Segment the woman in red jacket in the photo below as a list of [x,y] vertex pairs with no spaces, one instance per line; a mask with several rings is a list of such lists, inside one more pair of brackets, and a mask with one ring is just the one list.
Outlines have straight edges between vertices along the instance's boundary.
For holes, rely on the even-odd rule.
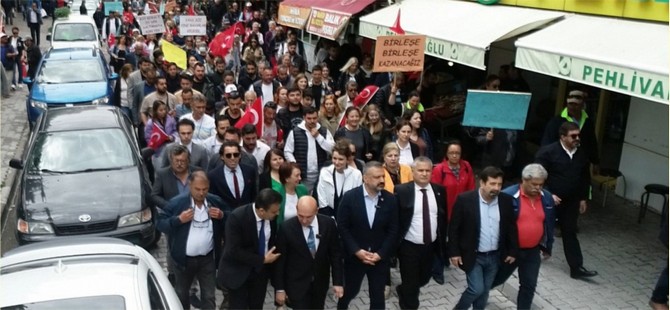
[[[443,161],[435,166],[432,172],[431,182],[442,185],[446,188],[447,216],[449,221],[451,217],[452,209],[458,195],[464,192],[475,189],[475,177],[471,165],[466,161],[461,159],[462,149],[460,142],[456,140],[448,141],[446,148],[446,153]],[[444,284],[444,262],[436,258],[433,268],[433,279],[440,284]]]

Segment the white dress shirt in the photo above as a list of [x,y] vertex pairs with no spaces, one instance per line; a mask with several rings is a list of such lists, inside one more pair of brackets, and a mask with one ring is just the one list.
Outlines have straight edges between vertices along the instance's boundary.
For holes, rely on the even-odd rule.
[[[235,196],[235,191],[233,174],[231,169],[228,166],[224,165],[224,173],[226,180],[227,183],[232,194]],[[244,180],[242,172],[240,167],[239,164],[236,170],[235,168],[235,174],[237,177],[238,184],[240,197],[241,197],[244,190]]]
[[412,166],[414,160],[413,155],[411,149],[411,143],[407,143],[406,147],[402,147],[397,143],[396,143],[398,146],[400,150],[399,155],[399,163],[405,165]]
[[[265,222],[264,228],[265,240],[265,254],[269,250],[268,247],[270,237],[271,233],[270,221],[266,220],[262,220]],[[262,219],[258,216],[257,211],[257,210],[254,203],[253,207],[253,210],[256,221],[256,231],[257,237],[260,233],[261,225],[261,221]]]
[[378,204],[379,194],[375,194],[374,196],[371,196],[365,188],[363,188],[365,205],[367,215],[370,228],[372,228],[374,221],[375,216],[377,209]]
[[[409,241],[415,244],[424,244],[423,240],[423,195],[422,188],[415,184],[415,188],[414,211],[408,232],[405,236],[405,240]],[[437,204],[432,186],[428,185],[425,189],[428,200],[429,210],[430,213],[431,241],[435,241],[437,237],[437,215],[438,213]]]

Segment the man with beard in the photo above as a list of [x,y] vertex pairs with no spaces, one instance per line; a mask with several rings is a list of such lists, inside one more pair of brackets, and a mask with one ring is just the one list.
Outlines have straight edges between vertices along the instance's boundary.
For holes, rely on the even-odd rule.
[[289,103],[287,107],[277,112],[277,123],[283,132],[283,140],[285,140],[293,128],[299,124],[302,120],[303,111],[302,110],[302,93],[300,89],[296,87],[292,87],[288,92],[288,99]]
[[242,97],[240,91],[233,91],[228,94],[227,103],[229,105],[220,111],[219,115],[224,115],[228,117],[232,126],[234,126],[241,118],[244,114],[241,108],[242,104]]
[[201,144],[207,139],[212,136],[216,134],[215,123],[213,118],[205,113],[206,105],[206,98],[202,95],[194,95],[193,97],[192,108],[193,112],[185,115],[180,118],[183,119],[188,119],[194,122],[195,126],[193,137],[193,141],[196,143]]
[[37,68],[42,56],[40,49],[34,45],[34,41],[31,37],[27,37],[23,40],[26,47],[27,60],[28,64],[28,76],[33,80],[34,80]]
[[262,80],[256,81],[253,85],[253,89],[258,97],[262,98],[262,104],[264,105],[268,102],[273,101],[273,98],[276,91],[280,86],[279,82],[278,82],[273,79],[272,70],[271,68],[266,68],[261,72]]
[[215,85],[219,85],[223,83],[223,80],[224,74],[226,70],[226,64],[223,58],[217,56],[214,60],[215,65],[214,70],[215,71],[211,73],[207,75],[207,76],[214,86]]
[[313,190],[317,182],[320,170],[323,166],[331,153],[335,143],[331,134],[326,128],[321,126],[318,122],[318,112],[312,107],[303,108],[303,121],[292,129],[286,139],[286,144],[284,149],[286,161],[295,162],[300,166],[302,183],[306,186],[309,191]]
[[244,91],[248,90],[252,84],[260,79],[258,75],[256,62],[251,61],[246,63],[245,67],[245,71],[242,71],[239,76],[238,81],[239,85],[241,86]]
[[203,64],[198,62],[199,63],[196,63],[194,67],[193,84],[193,89],[194,89],[202,93],[203,93],[204,88],[206,83],[211,83],[207,78],[205,74],[205,68]]
[[203,141],[202,145],[206,148],[209,154],[217,154],[221,146],[225,140],[224,135],[228,127],[230,127],[230,120],[224,115],[218,115],[216,119],[216,134],[211,136]]
[[177,102],[176,96],[167,92],[167,82],[165,76],[160,76],[156,78],[155,91],[145,96],[140,109],[142,121],[145,126],[151,116],[152,118],[151,111],[154,101],[160,100],[166,103],[168,107],[168,112],[170,115],[174,115]]
[[384,189],[384,168],[380,162],[372,161],[366,164],[363,170],[363,185],[350,190],[343,195],[337,214],[337,224],[343,245],[343,250],[345,277],[344,296],[338,300],[337,309],[347,309],[350,302],[358,294],[364,276],[368,277],[368,283],[371,309],[385,309],[384,291],[390,272],[390,258],[396,247],[399,226],[397,201],[394,195]]
[[270,151],[270,147],[262,141],[258,141],[258,136],[255,125],[251,124],[247,124],[242,127],[241,131],[242,137],[242,150],[246,153],[253,156],[255,158],[258,165],[258,170],[262,172],[265,157],[268,151]]
[[208,11],[208,16],[207,20],[213,24],[215,34],[219,30],[221,26],[221,22],[226,10],[225,5],[222,0],[215,0],[211,6]]
[[293,79],[289,74],[289,70],[288,66],[282,64],[282,65],[277,66],[277,77],[276,75],[275,81],[279,83],[282,86],[289,89],[294,87],[293,86]]
[[503,182],[503,172],[498,168],[490,166],[483,169],[480,173],[480,189],[459,194],[456,200],[449,225],[448,242],[448,252],[452,266],[459,266],[466,274],[468,285],[454,309],[467,309],[471,306],[475,309],[484,309],[487,303],[490,289],[500,265],[513,263],[518,254],[518,238],[513,206],[513,197],[500,192]]
[[184,146],[188,149],[189,153],[190,162],[193,166],[203,170],[203,171],[207,171],[208,165],[208,152],[203,146],[193,143],[192,139],[195,125],[190,119],[181,119],[177,125],[177,129],[179,136],[179,140],[167,145],[160,158],[156,161],[157,165],[156,169],[167,167],[170,165],[169,156],[172,148],[178,145]]
[[304,59],[304,57],[297,53],[297,48],[298,44],[297,41],[292,41],[288,42],[288,53],[290,56],[290,60],[293,67],[297,69],[299,73],[305,72],[306,62]]
[[322,103],[326,95],[331,93],[328,87],[327,83],[323,83],[323,74],[322,76],[323,68],[319,65],[315,65],[312,70],[312,78],[309,85],[312,91],[311,93],[316,109],[319,110]]
[[[155,76],[155,68],[150,59],[146,57],[142,57],[139,61],[139,65],[138,69],[131,73],[127,79],[128,89],[128,94],[129,106],[132,107],[132,117],[133,123],[137,126],[140,124],[141,120],[139,113],[140,107],[145,96],[144,89],[145,80],[151,71]],[[137,97],[140,100],[136,100]]]
[[191,91],[192,94],[202,94],[200,91],[193,89],[193,77],[191,74],[184,72],[183,71],[180,75],[180,90],[176,91],[174,94],[178,101],[178,102],[182,103],[184,102],[182,96],[183,92],[187,90]]

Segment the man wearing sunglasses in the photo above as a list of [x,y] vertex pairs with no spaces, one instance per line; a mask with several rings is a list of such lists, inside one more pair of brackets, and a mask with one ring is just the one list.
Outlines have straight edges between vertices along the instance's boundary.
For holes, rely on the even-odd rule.
[[566,100],[566,106],[559,115],[553,117],[547,124],[541,143],[542,146],[547,145],[554,142],[559,141],[559,127],[565,122],[572,122],[578,125],[580,130],[581,146],[586,153],[590,162],[593,166],[593,173],[598,175],[600,161],[598,153],[598,146],[595,131],[594,123],[584,109],[585,105],[586,93],[578,89],[571,89],[568,93]]
[[224,202],[228,203],[230,206],[235,207],[251,203],[253,202],[256,196],[256,173],[254,169],[244,164],[240,164],[240,158],[242,154],[241,146],[237,142],[225,141],[218,152],[223,165],[218,165],[208,172],[208,176],[211,181],[211,185],[210,192],[222,198]]
[[576,279],[596,276],[598,272],[588,270],[583,267],[583,258],[579,242],[577,238],[577,222],[579,215],[586,212],[590,188],[589,158],[585,151],[580,147],[580,129],[578,124],[571,122],[564,122],[557,131],[560,137],[559,141],[541,147],[536,156],[536,162],[542,165],[549,172],[544,187],[551,193],[556,205],[556,211],[562,235],[565,256],[570,268],[570,276]]

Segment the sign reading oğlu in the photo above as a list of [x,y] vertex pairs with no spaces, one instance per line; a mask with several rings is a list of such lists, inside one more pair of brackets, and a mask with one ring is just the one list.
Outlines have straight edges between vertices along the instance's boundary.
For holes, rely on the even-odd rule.
[[376,42],[373,72],[394,72],[398,71],[402,72],[417,71],[423,70],[424,60],[424,51],[426,36],[422,35],[406,35],[402,36],[378,36]]
[[311,9],[309,8],[296,7],[287,5],[280,3],[278,15],[278,23],[284,25],[289,26],[295,28],[302,29],[304,28],[310,13]]
[[336,40],[347,24],[350,16],[348,15],[321,10],[314,8],[311,12],[307,27],[307,31],[316,35],[333,40]]

